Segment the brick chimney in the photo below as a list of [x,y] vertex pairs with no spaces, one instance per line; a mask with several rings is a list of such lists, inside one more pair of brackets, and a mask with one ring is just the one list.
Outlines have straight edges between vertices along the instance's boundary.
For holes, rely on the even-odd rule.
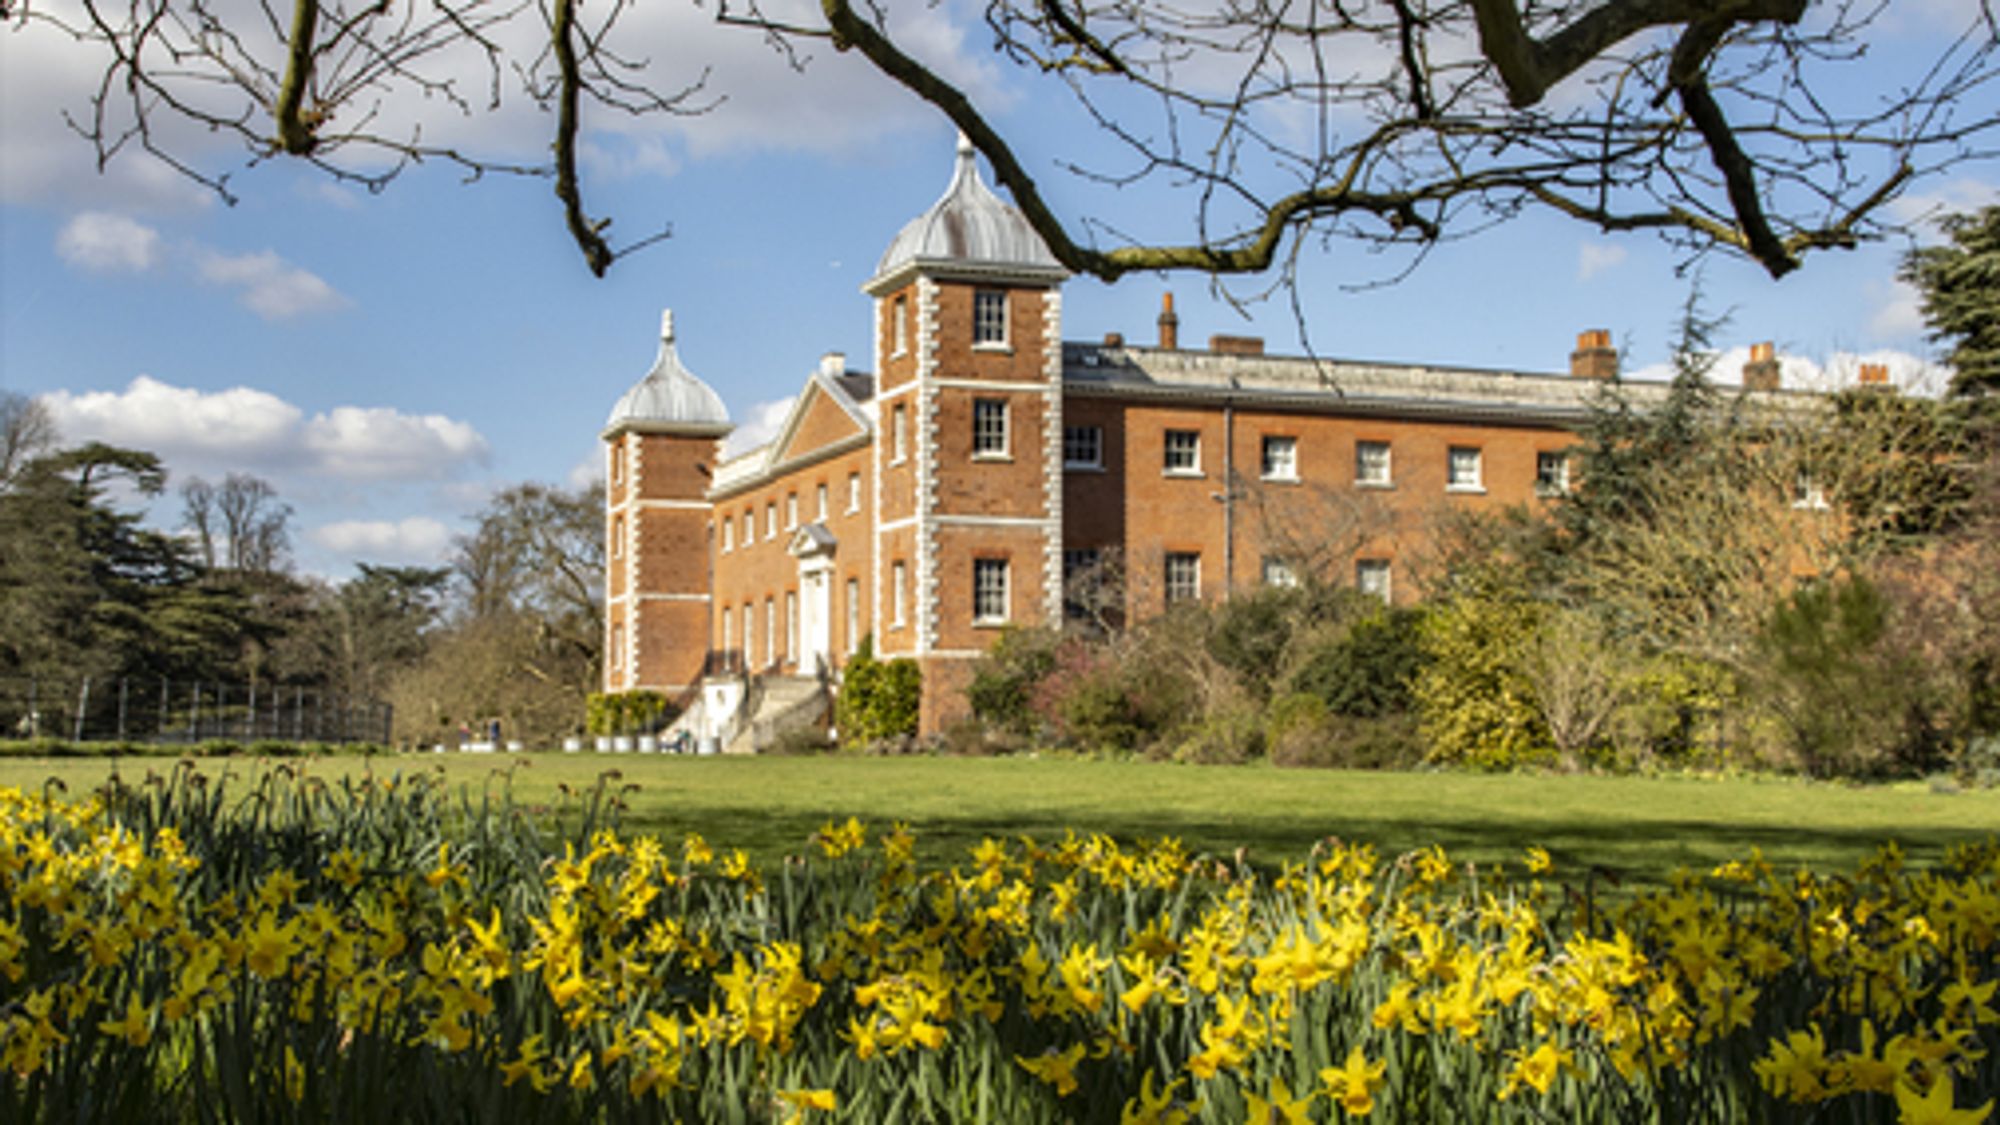
[[1742,385],[1746,390],[1762,392],[1776,392],[1781,386],[1780,364],[1775,355],[1774,342],[1758,342],[1751,346],[1749,358],[1742,369]]
[[1122,332],[1106,332],[1103,342],[1104,346],[1110,348],[1121,348],[1126,344]]
[[1163,295],[1163,307],[1158,319],[1159,342],[1158,347],[1163,350],[1178,350],[1178,331],[1179,319],[1174,311],[1173,293],[1168,292]]
[[1573,377],[1604,379],[1616,378],[1619,370],[1619,358],[1616,349],[1611,346],[1609,330],[1598,329],[1581,332],[1577,338],[1577,347],[1570,357],[1571,373]]
[[1863,363],[1858,368],[1857,385],[1862,388],[1893,393],[1895,389],[1890,381],[1887,365],[1878,363]]
[[1260,356],[1264,354],[1264,340],[1260,337],[1225,335],[1211,335],[1209,343],[1209,351],[1218,354],[1246,356]]

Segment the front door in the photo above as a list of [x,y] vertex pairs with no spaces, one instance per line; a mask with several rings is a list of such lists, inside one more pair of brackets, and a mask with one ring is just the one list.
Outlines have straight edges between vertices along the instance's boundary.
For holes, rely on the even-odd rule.
[[831,571],[823,558],[804,561],[801,570],[801,642],[802,648],[799,671],[805,674],[831,667]]

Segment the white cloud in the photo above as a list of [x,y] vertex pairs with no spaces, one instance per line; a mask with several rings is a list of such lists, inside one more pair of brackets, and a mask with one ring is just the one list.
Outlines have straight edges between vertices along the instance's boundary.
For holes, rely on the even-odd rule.
[[1935,221],[1948,214],[1974,211],[1981,207],[2000,202],[2000,185],[1962,177],[1933,185],[1927,191],[1906,193],[1899,196],[1888,205],[1888,214],[1898,222],[1921,225],[1932,238],[1936,238]]
[[472,425],[436,414],[417,416],[386,408],[343,406],[308,417],[303,409],[268,392],[240,386],[214,392],[175,386],[141,375],[122,391],[56,392],[43,396],[67,442],[98,440],[156,452],[179,472],[206,473],[242,470],[285,476],[364,481],[440,479],[486,456],[488,444]]
[[1872,288],[1879,303],[1869,322],[1870,332],[1877,337],[1902,338],[1920,335],[1926,330],[1926,324],[1921,307],[1920,293],[1913,287],[1899,280],[1885,285],[1879,283]]
[[437,414],[407,415],[390,408],[342,406],[309,420],[301,434],[304,446],[316,456],[324,473],[352,479],[416,479],[436,476],[466,462],[482,459],[489,449],[486,441],[472,425]]
[[123,215],[100,211],[85,211],[74,216],[57,234],[56,251],[65,262],[83,269],[101,272],[142,272],[152,267],[158,259],[159,233],[152,228]]
[[197,268],[200,277],[207,282],[236,288],[243,304],[267,320],[281,320],[311,312],[327,311],[344,306],[347,300],[316,274],[287,263],[274,252],[268,250],[258,253],[231,256],[209,251],[199,251]]
[[1611,243],[1582,242],[1579,247],[1577,278],[1581,281],[1587,281],[1597,274],[1620,264],[1627,258],[1627,252],[1623,245]]
[[[1855,386],[1862,363],[1886,365],[1891,385],[1907,392],[1933,396],[1941,393],[1949,380],[1950,370],[1915,354],[1895,349],[1878,349],[1863,353],[1835,351],[1821,360],[1779,351],[1780,383],[1783,388],[1826,392]],[[1709,377],[1718,385],[1731,386],[1741,384],[1743,368],[1749,358],[1749,347],[1735,347],[1716,353]],[[1626,373],[1624,377],[1633,382],[1665,382],[1674,376],[1670,363],[1657,363]]]
[[[178,210],[209,205],[215,196],[148,153],[135,140],[99,170],[91,144],[64,122],[63,114],[85,121],[91,114],[90,99],[105,75],[106,56],[102,47],[75,39],[46,24],[29,21],[10,25],[0,35],[0,203],[52,202],[68,206],[136,208],[151,211]],[[185,154],[202,155],[226,148],[227,139],[161,114],[152,123],[154,139]],[[107,125],[114,135],[130,124],[120,113],[120,87],[112,85]],[[41,16],[76,16],[76,5],[62,0],[37,5]]]
[[776,437],[795,401],[796,395],[757,403],[749,408],[746,418],[725,439],[722,454],[724,459],[733,458],[761,446]]
[[583,489],[597,486],[605,481],[604,453],[600,450],[576,463],[566,475],[567,484],[572,489]]
[[43,396],[67,441],[95,440],[154,451],[171,460],[191,455],[214,466],[232,463],[261,464],[282,453],[301,425],[303,411],[270,393],[241,386],[211,393],[174,386],[140,374],[122,392],[100,391],[75,394],[61,390]]
[[311,529],[304,534],[308,541],[329,552],[355,560],[394,565],[434,564],[442,559],[450,548],[452,537],[451,529],[440,521],[429,517],[415,516],[396,521],[380,520],[351,520],[335,522]]

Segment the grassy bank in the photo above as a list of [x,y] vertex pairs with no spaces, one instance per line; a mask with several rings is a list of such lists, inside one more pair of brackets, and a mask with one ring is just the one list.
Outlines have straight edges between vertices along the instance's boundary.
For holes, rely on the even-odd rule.
[[[908,823],[925,857],[956,862],[981,837],[1102,832],[1118,839],[1178,836],[1194,851],[1227,856],[1245,848],[1254,863],[1300,857],[1327,835],[1373,843],[1390,855],[1439,843],[1455,858],[1486,862],[1517,859],[1528,844],[1544,846],[1572,873],[1588,865],[1624,881],[1657,882],[1678,866],[1707,867],[1758,849],[1781,867],[1849,868],[1881,842],[1894,838],[1919,862],[1935,859],[1951,843],[1984,838],[2000,827],[2000,791],[1940,793],[1923,786],[1852,787],[1779,779],[1702,779],[1350,772],[1061,759],[847,758],[700,759],[586,754],[505,756],[427,755],[283,763],[321,777],[436,769],[469,794],[509,785],[520,803],[571,809],[604,771],[616,769],[627,828],[672,837],[697,831],[722,848],[742,847],[762,863],[796,850],[825,821],[853,816],[871,824]],[[159,760],[68,760],[0,761],[0,785],[33,787],[54,776],[77,793],[119,769],[128,780],[170,767]],[[241,758],[203,762],[207,771],[243,774],[281,764]]]

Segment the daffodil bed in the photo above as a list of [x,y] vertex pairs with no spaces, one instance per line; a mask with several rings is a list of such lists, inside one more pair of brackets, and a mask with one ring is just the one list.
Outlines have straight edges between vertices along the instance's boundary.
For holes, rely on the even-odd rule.
[[699,839],[624,838],[591,814],[564,829],[499,801],[452,799],[425,778],[316,781],[278,770],[237,791],[188,770],[136,787],[112,785],[80,800],[0,788],[0,1121],[176,1121],[1331,1121],[1986,1120],[2000,1079],[2000,843],[1959,847],[1935,870],[1912,870],[1892,845],[1845,876],[1776,871],[1755,856],[1601,908],[1534,848],[1511,870],[1464,868],[1433,848],[1392,861],[1332,840],[1274,876],[1188,853],[1173,840],[987,840],[949,870],[922,869],[907,831],[831,823],[793,859],[762,870]]

